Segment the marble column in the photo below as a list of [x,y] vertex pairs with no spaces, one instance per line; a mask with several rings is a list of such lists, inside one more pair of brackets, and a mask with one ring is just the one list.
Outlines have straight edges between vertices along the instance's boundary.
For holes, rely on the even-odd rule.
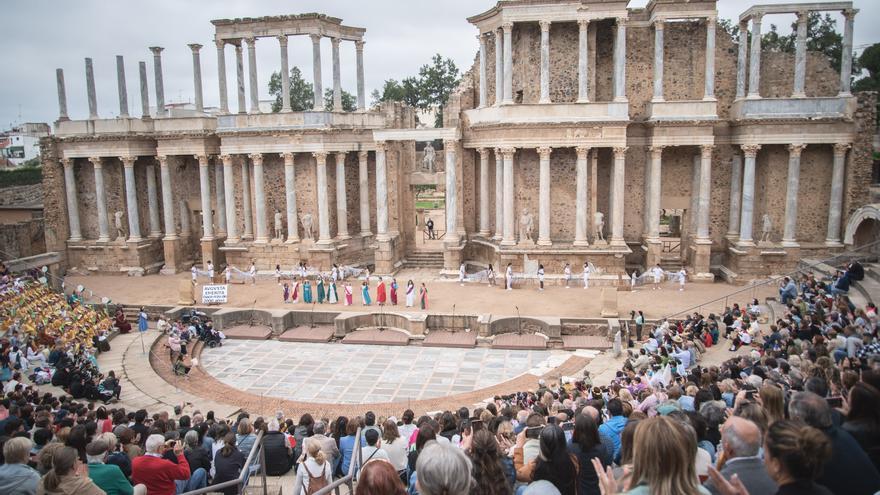
[[194,155],[199,163],[200,195],[202,214],[202,226],[203,232],[202,241],[209,241],[214,239],[213,218],[213,212],[211,204],[210,189],[210,158],[205,155]]
[[238,232],[238,226],[236,216],[237,209],[235,206],[235,184],[233,168],[234,164],[232,155],[225,154],[220,156],[223,166],[224,195],[226,208],[226,227],[227,236],[226,243],[237,243],[240,239]]
[[503,179],[504,171],[503,154],[501,148],[494,148],[495,170],[495,219],[493,240],[498,241],[502,240],[503,236],[503,225],[504,221],[503,210],[503,195],[504,188]]
[[248,162],[248,156],[242,154],[240,168],[242,180],[242,197],[244,221],[244,226],[243,239],[254,240],[253,219],[253,211],[251,194],[250,169]]
[[762,15],[758,14],[752,17],[751,48],[750,58],[749,77],[748,98],[760,98],[760,69],[761,47],[761,29]]
[[625,167],[626,147],[614,147],[613,178],[612,183],[613,193],[613,201],[612,208],[613,212],[610,244],[613,246],[625,246],[624,233],[624,207],[625,193],[624,189],[625,185]]
[[288,58],[288,35],[279,35],[276,37],[279,42],[281,66],[282,104],[281,112],[291,112],[290,93],[290,74]]
[[487,75],[486,46],[487,42],[485,34],[481,33],[477,37],[479,44],[479,86],[480,84],[479,101],[478,105],[480,109],[487,106],[488,94]]
[[503,77],[503,104],[513,104],[513,88],[512,84],[513,76],[512,34],[513,22],[507,22],[502,24],[503,36],[503,60],[504,64]]
[[576,197],[575,210],[576,210],[574,246],[588,246],[588,203],[587,199],[589,187],[588,156],[590,150],[589,146],[578,146],[576,149]]
[[299,242],[298,229],[297,202],[296,190],[294,153],[290,152],[285,152],[280,154],[284,162],[285,191],[286,201],[286,217],[288,233],[285,243],[288,244]]
[[149,48],[153,55],[156,102],[156,116],[161,117],[165,115],[164,87],[161,57],[161,53],[165,49],[161,47],[151,47]]
[[342,100],[341,77],[339,47],[340,39],[335,37],[331,38],[332,73],[333,79],[333,112],[343,112]]
[[836,247],[841,245],[840,239],[843,198],[843,193],[845,170],[847,151],[851,145],[847,143],[836,143],[833,147],[833,163],[831,183],[831,191],[829,201],[829,209],[826,242],[825,244],[832,247]]
[[376,194],[377,216],[377,230],[376,241],[388,241],[390,238],[388,232],[388,210],[386,158],[386,144],[383,140],[376,142]]
[[852,61],[853,43],[853,32],[854,18],[858,11],[857,9],[849,9],[842,11],[845,18],[842,49],[840,89],[839,96],[851,96]]
[[90,157],[89,160],[93,166],[96,197],[96,203],[98,227],[99,233],[98,242],[109,242],[110,240],[107,205],[106,202],[106,190],[105,186],[102,165],[101,157]]
[[356,52],[357,91],[357,110],[362,112],[366,110],[365,86],[364,67],[363,55],[365,42],[362,39],[355,42]]
[[588,29],[590,20],[586,19],[580,19],[577,21],[579,29],[578,46],[579,46],[578,57],[578,103],[582,103],[589,102],[589,87],[588,83],[589,77],[588,49],[589,43]]
[[539,156],[539,224],[537,245],[548,246],[552,245],[550,234],[551,201],[550,186],[550,160],[552,148],[548,147],[540,147],[536,150]]
[[747,65],[748,43],[748,24],[742,21],[739,25],[739,30],[738,51],[736,81],[736,99],[746,97],[746,83]]
[[715,96],[714,92],[715,88],[715,55],[716,33],[716,18],[709,16],[706,20],[706,30],[707,34],[706,43],[705,69],[704,86],[704,100],[714,100]]
[[238,113],[243,114],[247,112],[245,92],[244,64],[243,57],[243,52],[240,39],[234,45],[236,60],[236,72]]
[[514,162],[515,148],[502,148],[503,159],[504,163],[503,180],[504,189],[503,196],[503,234],[502,245],[511,246],[516,244],[515,218],[514,167]]
[[226,42],[223,40],[215,40],[215,44],[217,52],[218,74],[220,105],[220,114],[229,114],[226,71],[225,56],[225,46]]
[[174,204],[171,177],[169,163],[169,157],[164,155],[160,155],[156,157],[160,164],[160,172],[162,195],[163,220],[165,237],[164,235],[164,240],[173,240],[178,239],[174,217]]
[[150,114],[149,95],[146,63],[140,60],[139,64],[139,68],[140,90],[142,106],[142,118],[146,119],[150,118]]
[[661,18],[654,20],[654,54],[653,77],[653,94],[652,101],[664,101],[663,76],[664,46],[664,29],[665,21]]
[[539,103],[550,103],[550,35],[550,22],[542,20],[538,22],[541,32],[541,42],[540,46],[541,50],[540,69],[540,96]]
[[128,242],[138,242],[142,240],[140,226],[137,197],[137,191],[134,166],[137,157],[129,156],[122,156],[118,158],[123,163],[127,218],[128,216],[129,235]]
[[800,165],[801,154],[806,145],[799,143],[788,145],[789,153],[789,157],[787,181],[784,226],[784,231],[782,241],[783,246],[788,247],[797,247],[797,217]]
[[125,69],[123,56],[117,54],[116,58],[117,80],[119,107],[119,114],[120,118],[128,118],[129,116],[128,99],[125,76]]
[[796,35],[795,48],[795,66],[792,98],[802,98],[806,96],[805,91],[806,63],[806,46],[807,26],[809,11],[802,11],[797,13]]
[[148,210],[150,230],[149,235],[150,238],[158,238],[162,237],[162,231],[159,213],[158,200],[158,194],[155,171],[154,162],[151,160],[146,163],[145,169],[147,184]]
[[312,154],[316,161],[317,193],[317,202],[319,230],[318,244],[330,244],[332,241],[330,233],[328,188],[326,162],[328,152],[316,152]]
[[622,18],[617,18],[617,26],[614,44],[614,79],[614,101],[626,101],[626,23],[626,19]]
[[215,183],[214,186],[216,202],[216,211],[217,231],[216,233],[218,237],[225,237],[227,233],[227,226],[225,194],[224,180],[223,165],[219,159],[215,159],[214,168]]
[[662,187],[662,156],[663,146],[654,146],[650,148],[650,175],[648,179],[650,193],[648,199],[648,209],[647,217],[648,230],[648,238],[652,241],[659,242],[660,211],[661,207]]
[[204,111],[202,83],[200,57],[200,50],[203,45],[195,43],[188,45],[192,52],[193,73],[193,77],[195,101],[195,109],[198,113]]
[[358,154],[358,171],[359,189],[358,193],[359,203],[360,225],[360,234],[365,237],[372,235],[370,221],[369,194],[368,165],[368,151],[360,151]]
[[321,46],[320,48],[321,35],[315,34],[309,35],[312,42],[313,68],[313,89],[314,94],[313,111],[321,111],[324,109],[321,67]]
[[710,145],[701,145],[700,164],[699,209],[697,227],[697,237],[698,241],[709,241],[710,232],[709,231],[711,196],[711,174],[712,154],[714,146]]
[[56,71],[56,78],[59,112],[58,121],[64,121],[69,120],[67,106],[66,93],[63,69],[59,68]]
[[81,228],[79,214],[79,206],[74,171],[74,159],[68,158],[63,158],[60,160],[64,169],[66,201],[70,234],[69,241],[77,242],[82,240]]
[[257,74],[256,57],[255,48],[256,50],[256,38],[252,37],[249,37],[244,39],[247,45],[248,57],[249,86],[250,98],[250,114],[260,113],[259,102],[259,90]]
[[480,177],[479,206],[479,235],[487,239],[490,234],[489,223],[490,225],[489,212],[489,160],[490,150],[486,148],[478,148],[477,151],[480,157]]
[[446,233],[445,240],[450,243],[459,241],[458,223],[458,191],[456,174],[457,170],[456,155],[457,140],[444,139],[445,169],[446,195],[445,207],[446,215]]
[[742,179],[743,169],[742,156],[738,154],[734,154],[731,163],[731,179],[729,209],[729,219],[727,237],[734,237],[738,235],[740,226],[741,196],[742,198]]
[[255,202],[256,224],[256,234],[255,243],[260,244],[266,244],[269,240],[269,232],[267,224],[267,217],[264,174],[263,159],[263,155],[259,153],[249,155],[253,165],[253,173]]
[[345,172],[345,163],[347,152],[343,151],[335,152],[336,186],[337,231],[337,237],[341,240],[349,239],[351,237],[348,231],[347,208],[347,198]]
[[689,223],[688,236],[692,238],[696,235],[698,223],[699,213],[701,161],[700,153],[692,156],[692,178],[689,215]]
[[179,210],[180,226],[180,233],[181,237],[187,238],[191,235],[190,218],[190,211],[187,202],[183,198],[178,201]]
[[87,89],[87,94],[89,113],[89,119],[98,119],[98,118],[95,83],[92,59],[90,58],[85,58],[86,83]]
[[740,145],[743,151],[744,163],[742,190],[742,195],[739,236],[738,245],[745,247],[754,245],[752,236],[753,226],[756,156],[761,147],[760,145]]
[[503,103],[504,89],[504,77],[503,38],[502,30],[498,29],[493,31],[495,43],[495,100],[494,105],[497,106]]

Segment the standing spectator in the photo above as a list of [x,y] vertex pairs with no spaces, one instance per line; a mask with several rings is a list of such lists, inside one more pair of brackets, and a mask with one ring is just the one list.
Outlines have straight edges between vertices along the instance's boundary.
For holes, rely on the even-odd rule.
[[2,450],[5,464],[0,465],[0,493],[7,495],[33,495],[36,491],[40,478],[40,474],[28,465],[29,454],[33,444],[27,437],[16,437],[6,441],[3,445]]

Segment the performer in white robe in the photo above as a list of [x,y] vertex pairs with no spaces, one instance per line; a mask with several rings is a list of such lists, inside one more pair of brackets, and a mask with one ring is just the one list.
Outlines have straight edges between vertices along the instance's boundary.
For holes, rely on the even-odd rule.
[[224,270],[225,283],[228,285],[231,283],[232,275],[232,271],[233,267],[231,265],[227,265],[227,266]]
[[408,280],[406,288],[406,307],[414,307],[415,289],[414,283],[412,280]]
[[678,279],[680,287],[679,290],[683,292],[687,277],[687,273],[685,268],[683,266],[680,271],[677,274]]
[[248,272],[253,284],[256,284],[256,277],[257,271],[254,263],[252,261],[252,263]]
[[195,265],[194,264],[191,268],[191,274],[192,282],[193,286],[198,284],[197,279],[198,275],[198,271]]
[[506,286],[506,290],[512,290],[513,274],[512,264],[508,263],[506,270],[506,275],[505,280]]
[[466,271],[465,264],[461,262],[459,270],[459,281],[461,286],[464,286],[464,283],[466,275]]
[[566,263],[563,270],[564,274],[565,282],[565,288],[570,288],[570,282],[572,277],[572,273],[571,268],[569,263]]
[[583,273],[584,289],[588,289],[589,287],[589,280],[591,272],[589,262],[585,262],[584,264]]
[[664,271],[658,263],[653,269],[652,267],[651,273],[653,277],[653,285],[652,290],[660,290],[660,284],[662,280],[664,275]]
[[213,283],[214,275],[215,275],[213,263],[209,260],[206,265],[206,267],[208,274],[209,280],[212,284]]
[[340,272],[339,269],[336,264],[334,264],[331,271],[331,282],[336,282],[340,279],[339,274],[340,276]]

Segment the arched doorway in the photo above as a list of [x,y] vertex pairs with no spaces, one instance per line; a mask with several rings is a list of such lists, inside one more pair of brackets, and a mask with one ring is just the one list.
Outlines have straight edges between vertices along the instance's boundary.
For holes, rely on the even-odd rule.
[[[880,204],[870,204],[857,209],[850,218],[846,226],[844,238],[845,244],[855,249],[862,247],[880,240]],[[875,245],[869,250],[880,255],[880,245]]]

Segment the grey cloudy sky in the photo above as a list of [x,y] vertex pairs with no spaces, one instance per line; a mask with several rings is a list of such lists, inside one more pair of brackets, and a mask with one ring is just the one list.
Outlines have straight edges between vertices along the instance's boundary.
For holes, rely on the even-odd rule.
[[[162,45],[166,102],[192,101],[193,95],[191,52],[187,43],[202,43],[202,69],[205,104],[211,106],[218,105],[217,62],[210,19],[318,12],[342,18],[344,24],[366,28],[365,66],[367,95],[387,78],[399,79],[412,75],[436,52],[452,58],[464,71],[473,62],[478,47],[475,29],[465,19],[494,5],[494,0],[305,0],[289,1],[267,0],[54,0],[6,0],[3,4],[5,69],[0,82],[0,130],[19,122],[52,122],[58,116],[54,71],[63,67],[67,84],[68,110],[73,120],[87,117],[84,57],[93,57],[100,117],[114,117],[118,112],[115,64],[115,55],[124,55],[130,112],[139,116],[140,103],[137,61],[149,62],[151,102],[155,104],[150,46]],[[880,3],[876,0],[856,0],[855,45],[862,45],[880,41]],[[268,98],[267,82],[270,74],[280,66],[278,42],[270,37],[256,42],[261,99]],[[299,66],[311,81],[311,51],[309,37],[291,37],[289,52],[291,66]],[[349,92],[355,93],[355,50],[352,42],[341,45],[342,85]],[[787,3],[793,0],[718,0],[720,17],[735,18],[752,4]],[[332,86],[329,39],[322,42],[324,87]],[[235,109],[233,51],[226,49],[230,104]],[[793,16],[768,16],[763,24],[778,23],[786,33]],[[631,0],[630,7],[642,7],[648,0]],[[842,31],[842,17],[837,13],[838,28]]]

